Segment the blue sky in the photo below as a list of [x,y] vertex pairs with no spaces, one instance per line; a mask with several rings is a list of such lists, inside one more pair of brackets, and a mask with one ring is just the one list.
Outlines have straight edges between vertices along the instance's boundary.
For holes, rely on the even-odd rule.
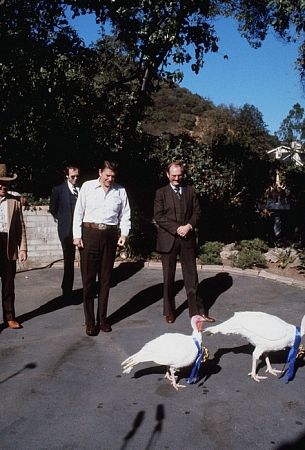
[[[233,21],[228,19],[220,19],[214,24],[219,38],[219,52],[215,54],[207,54],[205,64],[198,76],[192,72],[189,66],[180,66],[181,70],[184,74],[184,79],[181,85],[192,92],[209,99],[216,105],[222,104],[227,105],[242,106],[246,103],[253,105],[263,114],[263,118],[269,131],[273,133],[278,130],[282,121],[288,114],[293,105],[298,102],[305,108],[305,97],[298,72],[295,67],[298,50],[297,45],[284,43],[272,34],[264,41],[262,47],[254,50],[245,39],[241,38]],[[84,15],[70,22],[87,45],[93,43],[98,37],[98,27],[95,23],[94,16]],[[224,59],[224,55],[228,55],[228,59]]]

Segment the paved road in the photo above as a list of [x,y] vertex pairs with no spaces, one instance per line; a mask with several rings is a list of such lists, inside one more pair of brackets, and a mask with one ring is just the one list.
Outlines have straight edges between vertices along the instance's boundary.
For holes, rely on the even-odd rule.
[[[181,274],[177,273],[177,302],[180,314],[174,325],[167,325],[162,318],[162,274],[159,269],[143,268],[141,263],[124,263],[115,269],[109,309],[114,332],[91,337],[85,335],[81,297],[80,271],[76,270],[76,289],[71,300],[65,304],[60,296],[61,267],[18,273],[16,280],[16,308],[25,328],[21,330],[0,329],[0,387],[1,395],[0,448],[19,450],[65,449],[140,450],[158,449],[183,450],[201,449],[216,450],[274,449],[279,450],[305,448],[305,415],[304,402],[305,368],[301,360],[294,380],[286,386],[283,380],[269,375],[268,380],[257,383],[247,377],[251,367],[251,346],[240,336],[204,336],[204,342],[210,353],[210,359],[203,368],[200,381],[176,392],[163,377],[165,368],[149,363],[141,364],[130,374],[122,376],[121,361],[137,350],[147,341],[167,331],[191,333]],[[235,310],[259,310],[277,315],[291,323],[299,324],[305,309],[305,290],[256,277],[213,273],[199,272],[201,293],[211,306],[210,314],[215,316],[218,323],[230,317]],[[273,360],[275,367],[283,368],[287,353],[281,351]],[[186,373],[181,373],[181,382],[185,383]],[[261,364],[260,373],[265,370]]]

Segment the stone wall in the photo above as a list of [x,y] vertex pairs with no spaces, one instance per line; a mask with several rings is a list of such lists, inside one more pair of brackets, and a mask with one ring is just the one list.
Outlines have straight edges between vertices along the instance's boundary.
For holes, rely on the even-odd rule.
[[[24,263],[18,263],[18,270],[47,266],[63,258],[61,245],[57,231],[57,224],[51,214],[50,214],[48,206],[37,206],[36,209],[24,210],[23,213],[26,229],[28,249],[28,260]],[[78,260],[78,252],[76,252],[76,257]]]

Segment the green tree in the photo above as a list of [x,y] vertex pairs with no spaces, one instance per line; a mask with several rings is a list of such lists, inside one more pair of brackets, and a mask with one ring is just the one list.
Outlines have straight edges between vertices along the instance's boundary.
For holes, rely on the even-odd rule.
[[[176,76],[168,70],[167,63],[173,61],[179,63],[192,63],[192,69],[196,74],[203,65],[205,53],[218,50],[218,40],[213,21],[220,16],[232,17],[237,20],[240,33],[255,47],[259,47],[271,28],[278,36],[289,42],[299,40],[300,46],[300,51],[298,63],[302,74],[305,69],[304,22],[305,6],[303,0],[263,0],[254,2],[250,0],[227,0],[223,1],[215,0],[206,1],[194,0],[179,0],[175,2],[168,0],[160,0],[156,2],[149,0],[134,0],[127,2],[123,0],[65,0],[65,4],[70,5],[75,15],[89,13],[94,13],[104,32],[109,24],[113,32],[126,46],[128,50],[139,63],[140,79],[142,90],[148,88],[150,80],[157,74],[161,76]],[[194,52],[190,52],[190,44],[194,46]]]
[[244,106],[236,110],[236,140],[240,145],[250,149],[254,152],[264,155],[266,151],[270,149],[275,145],[276,141],[275,139],[271,137],[264,122],[262,114],[254,105],[245,104]]
[[48,183],[55,168],[66,159],[72,159],[84,145],[88,145],[88,137],[91,123],[90,106],[94,102],[90,81],[88,84],[88,75],[92,69],[92,52],[84,47],[76,34],[66,22],[62,6],[60,1],[19,2],[7,0],[0,5],[1,16],[0,23],[0,52],[1,64],[0,69],[1,121],[0,144],[2,159],[18,171],[20,190],[27,190],[30,184],[33,191],[40,190],[42,195],[48,192]]
[[[124,142],[130,135],[130,130],[135,130],[144,113],[148,101],[147,96],[153,89],[153,82],[161,78],[177,81],[181,80],[182,75],[179,71],[171,70],[171,63],[183,64],[189,63],[195,74],[203,67],[206,52],[218,52],[217,20],[220,16],[233,17],[237,21],[241,35],[247,39],[252,46],[259,47],[271,28],[284,40],[289,42],[298,40],[300,44],[300,51],[297,63],[303,77],[305,72],[304,15],[305,8],[303,0],[288,1],[278,0],[253,2],[249,0],[204,1],[194,0],[181,0],[174,2],[170,0],[162,0],[155,2],[148,0],[132,0],[127,3],[123,0],[66,0],[65,3],[71,7],[75,16],[88,13],[95,13],[97,22],[101,25],[103,33],[110,31],[125,46],[127,55],[135,63],[134,79],[136,83],[129,106],[128,121],[122,123],[122,130],[127,129],[128,133],[120,139]],[[130,77],[126,77],[125,82],[130,82]]]
[[297,141],[304,144],[305,142],[305,123],[304,108],[298,103],[296,103],[289,112],[286,118],[282,122],[279,129],[276,134],[280,140],[284,143],[289,145],[292,141]]
[[[126,0],[83,0],[25,1],[7,0],[1,3],[0,33],[1,79],[0,93],[2,99],[0,144],[2,156],[9,163],[15,164],[27,179],[45,181],[46,175],[65,159],[77,156],[91,165],[108,151],[125,149],[129,151],[145,141],[139,126],[146,108],[150,103],[150,94],[160,83],[160,79],[179,80],[182,74],[171,69],[170,63],[190,63],[195,74],[202,68],[206,53],[219,50],[215,19],[221,15],[235,17],[240,25],[241,32],[255,47],[262,43],[270,26],[286,40],[302,35],[304,2],[263,1],[257,2],[241,1],[201,1],[189,0],[171,1],[131,0],[126,7]],[[227,124],[221,117],[220,122],[229,133],[216,133],[216,138],[202,143],[203,160],[212,161],[214,172],[203,191],[212,192],[213,179],[221,189],[224,177],[226,186],[232,187],[223,191],[229,197],[240,190],[236,175],[244,164],[237,162],[240,157],[244,162],[248,154],[242,151],[247,146],[249,158],[256,145],[254,134],[259,130],[263,147],[265,136],[259,114],[247,105],[246,110],[234,113]],[[66,7],[71,7],[74,14],[94,13],[105,34],[95,48],[85,48],[66,20]],[[254,130],[252,137],[243,135],[249,117]],[[182,116],[184,128],[193,127],[189,116]],[[221,170],[224,163],[230,170]],[[107,33],[112,35],[112,39],[106,39]],[[201,190],[201,181],[195,178]],[[235,164],[229,166],[230,158]],[[144,146],[141,155],[146,155]],[[136,150],[132,154],[136,159]]]

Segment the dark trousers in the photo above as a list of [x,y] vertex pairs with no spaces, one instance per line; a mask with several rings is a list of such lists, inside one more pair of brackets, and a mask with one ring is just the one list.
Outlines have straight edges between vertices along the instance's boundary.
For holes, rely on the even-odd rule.
[[198,295],[198,277],[196,263],[196,257],[195,248],[184,245],[183,238],[177,237],[174,242],[171,252],[162,254],[161,258],[163,270],[163,282],[164,280],[163,297],[164,301],[163,312],[165,316],[174,314],[175,310],[175,296],[174,287],[176,268],[177,257],[179,254],[181,264],[184,283],[187,296],[190,317],[197,314],[201,314],[202,307]]
[[73,244],[73,240],[72,235],[61,242],[63,251],[64,265],[64,273],[61,286],[64,294],[68,294],[72,291],[73,287],[74,279],[74,272],[75,250],[75,245]]
[[6,322],[10,320],[15,320],[15,310],[14,306],[15,298],[15,293],[14,282],[16,271],[16,261],[8,260],[7,255],[7,233],[0,233],[0,274],[2,285],[2,299],[3,317],[3,321]]
[[102,230],[87,228],[83,228],[83,236],[82,236],[84,247],[80,250],[81,264],[81,269],[83,288],[83,295],[84,309],[86,325],[95,325],[94,300],[96,289],[96,278],[98,275],[98,299],[97,320],[98,324],[106,320],[107,314],[107,309],[111,277],[112,271],[115,259],[118,236],[117,229],[110,229]]

